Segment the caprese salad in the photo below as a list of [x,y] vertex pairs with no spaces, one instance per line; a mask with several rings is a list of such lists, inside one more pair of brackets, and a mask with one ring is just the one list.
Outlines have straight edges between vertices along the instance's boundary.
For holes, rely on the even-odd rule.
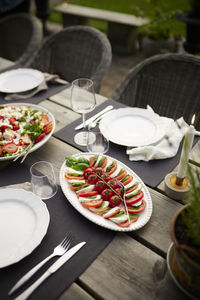
[[[143,186],[124,168],[119,165],[117,161],[111,159],[103,155],[95,155],[88,158],[82,157],[77,158],[72,156],[67,156],[66,160],[65,177],[70,188],[72,190],[76,193],[78,201],[80,202],[83,207],[96,214],[100,215],[105,219],[107,219],[124,228],[129,227],[132,223],[137,221],[140,215],[144,210],[146,206],[146,202],[144,198]],[[119,182],[123,183],[124,189],[120,186]]]
[[42,140],[52,131],[53,125],[47,114],[43,111],[38,110],[32,108],[28,106],[17,106],[1,105],[0,108],[0,157],[6,157],[15,155],[24,151],[32,142],[32,145],[39,143]]

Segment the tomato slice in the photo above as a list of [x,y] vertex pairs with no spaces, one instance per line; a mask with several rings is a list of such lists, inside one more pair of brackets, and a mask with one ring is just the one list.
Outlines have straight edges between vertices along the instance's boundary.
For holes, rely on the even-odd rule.
[[131,213],[141,213],[143,210],[144,212],[144,210],[146,206],[146,202],[143,198],[142,203],[140,206],[136,207],[128,207],[128,212]]
[[93,196],[98,195],[98,192],[96,191],[87,191],[89,192],[82,193],[77,196],[80,197],[89,197]]
[[95,161],[94,157],[90,157],[89,160],[89,167],[93,167],[95,163]]
[[97,200],[93,200],[86,202],[82,202],[82,205],[86,208],[95,207],[99,207],[101,204],[102,206],[103,200],[101,199]]
[[108,159],[106,158],[108,157],[105,157],[104,162],[101,167],[103,170],[107,164]]
[[127,171],[125,170],[123,170],[120,174],[115,177],[117,180],[121,180],[123,178],[127,175]]
[[14,153],[18,150],[18,146],[13,142],[5,144],[2,148],[2,151],[6,151],[8,153]]
[[140,191],[140,192],[131,198],[130,199],[126,199],[126,203],[128,206],[138,202],[139,201],[144,197],[144,195],[143,191]]
[[129,176],[123,183],[124,186],[128,184],[133,180],[133,176],[131,175],[129,175]]
[[52,121],[49,121],[49,122],[45,124],[43,129],[46,134],[50,133],[53,127],[53,125]]
[[114,166],[112,168],[109,172],[106,172],[110,175],[112,174],[116,171],[117,167],[117,162],[114,162]]
[[48,123],[49,121],[49,119],[47,115],[42,115],[40,121],[38,122],[40,125],[44,125]]
[[[128,220],[123,223],[118,223],[117,225],[121,227],[125,228],[129,227],[129,220]],[[137,221],[138,220],[138,216],[134,217],[136,218],[131,218],[130,221],[131,224]]]
[[125,188],[125,193],[127,194],[132,192],[137,189],[138,185],[138,183],[135,183],[132,187],[128,188],[127,187],[127,191]]
[[72,179],[79,180],[84,180],[84,177],[80,176],[74,176],[69,174],[65,174],[65,178],[69,180],[74,180]]
[[119,207],[115,207],[113,208],[104,215],[104,218],[107,219],[108,219],[114,216],[120,212],[120,208]]

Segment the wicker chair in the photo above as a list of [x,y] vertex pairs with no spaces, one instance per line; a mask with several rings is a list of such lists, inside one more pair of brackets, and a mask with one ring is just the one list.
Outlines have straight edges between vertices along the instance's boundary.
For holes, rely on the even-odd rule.
[[49,39],[45,41],[36,54],[29,62],[27,65],[45,72],[58,74],[62,78],[67,80],[70,82],[77,78],[86,77],[92,79],[94,83],[95,92],[99,92],[102,79],[109,67],[111,62],[112,56],[110,43],[105,35],[96,29],[86,26],[71,26],[66,28],[65,28],[49,37]]
[[183,116],[186,121],[190,123],[192,115],[196,113],[198,119],[200,115],[200,59],[192,55],[174,54],[164,54],[162,55],[157,55],[147,59],[132,68],[116,89],[112,97],[112,98],[129,106],[134,106],[144,108],[149,104],[158,114],[170,117],[175,119],[181,116]]
[[24,65],[26,61],[30,58],[39,46],[42,40],[43,36],[42,30],[42,26],[39,20],[35,17],[29,14],[23,13],[18,13],[20,14],[15,14],[7,16],[1,19],[0,20],[0,56],[7,59],[12,61],[20,65]]

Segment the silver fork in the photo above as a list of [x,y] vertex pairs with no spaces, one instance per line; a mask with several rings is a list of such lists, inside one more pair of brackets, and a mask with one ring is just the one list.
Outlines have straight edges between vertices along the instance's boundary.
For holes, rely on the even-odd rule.
[[70,232],[56,248],[55,246],[53,253],[51,254],[46,258],[38,264],[32,269],[25,274],[13,287],[9,292],[8,295],[10,295],[20,287],[29,279],[31,278],[33,274],[34,274],[48,261],[55,256],[62,256],[69,248],[73,238],[71,233]]
[[118,180],[117,181],[118,185],[122,188],[123,192],[123,202],[126,214],[127,214],[129,224],[130,226],[130,219],[127,206],[126,204],[125,195],[125,188],[122,182]]

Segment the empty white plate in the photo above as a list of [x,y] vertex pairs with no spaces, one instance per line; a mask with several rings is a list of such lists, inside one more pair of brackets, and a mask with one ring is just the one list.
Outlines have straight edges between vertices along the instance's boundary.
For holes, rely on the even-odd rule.
[[47,231],[49,223],[49,212],[44,202],[37,196],[31,192],[20,189],[4,188],[6,189],[1,189],[0,196],[0,264],[0,268],[10,265],[20,260],[32,252],[41,242]]
[[44,80],[44,76],[43,73],[37,70],[26,68],[20,68],[18,69],[10,70],[0,74],[0,92],[9,93],[15,93],[24,92],[35,88],[40,85],[43,80]]
[[129,107],[125,108],[122,108],[112,111],[107,115],[101,119],[99,127],[103,135],[112,142],[120,145],[137,147],[138,146],[150,145],[160,140],[164,136],[165,132],[165,128],[163,123],[160,117],[154,113],[146,109]]

